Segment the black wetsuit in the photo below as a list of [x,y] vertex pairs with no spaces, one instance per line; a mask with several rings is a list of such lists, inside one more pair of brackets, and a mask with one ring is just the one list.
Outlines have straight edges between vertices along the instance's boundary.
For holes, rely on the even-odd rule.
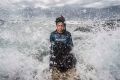
[[64,33],[59,33],[56,31],[55,31],[51,33],[50,38],[51,45],[51,49],[50,54],[51,52],[50,63],[50,67],[55,67],[62,72],[66,71],[71,68],[75,67],[76,61],[76,59],[71,52],[70,54],[71,49],[72,51],[73,44],[72,40],[71,33],[67,31],[62,32]]

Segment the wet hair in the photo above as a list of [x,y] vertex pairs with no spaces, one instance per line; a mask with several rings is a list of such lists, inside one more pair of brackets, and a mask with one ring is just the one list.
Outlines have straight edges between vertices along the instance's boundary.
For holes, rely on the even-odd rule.
[[65,22],[65,18],[61,15],[60,17],[56,18],[56,22],[55,20],[56,24],[59,22],[65,23],[63,22]]

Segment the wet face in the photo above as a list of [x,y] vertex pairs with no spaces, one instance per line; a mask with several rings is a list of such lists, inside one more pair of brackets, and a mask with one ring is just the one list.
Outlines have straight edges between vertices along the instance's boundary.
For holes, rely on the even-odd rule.
[[64,28],[64,23],[60,22],[59,21],[56,25],[56,28],[58,29],[56,29],[58,33],[62,33],[64,31],[65,27]]

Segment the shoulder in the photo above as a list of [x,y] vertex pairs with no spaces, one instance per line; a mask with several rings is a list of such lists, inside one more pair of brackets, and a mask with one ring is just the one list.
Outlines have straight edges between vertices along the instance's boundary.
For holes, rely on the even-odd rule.
[[69,31],[65,31],[65,34],[69,36],[71,36],[71,33]]
[[56,34],[56,31],[54,31],[50,33],[52,35]]

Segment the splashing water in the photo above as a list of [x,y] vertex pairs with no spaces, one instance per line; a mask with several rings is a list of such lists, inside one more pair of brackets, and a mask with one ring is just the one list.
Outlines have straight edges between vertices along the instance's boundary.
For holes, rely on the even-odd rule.
[[[49,63],[49,45],[50,47],[49,38],[50,32],[54,30],[56,28],[55,27],[54,23],[49,20],[48,21],[44,21],[40,20],[42,21],[29,21],[26,23],[18,23],[8,22],[4,25],[0,26],[0,80],[50,80]],[[82,80],[119,80],[120,78],[120,65],[119,61],[120,57],[120,30],[118,26],[115,30],[112,29],[108,30],[110,29],[107,27],[103,27],[100,23],[95,23],[91,21],[87,22],[83,22],[79,23],[78,21],[74,23],[70,24],[72,23],[68,20],[67,28],[72,34],[74,44],[74,48],[72,52],[74,53],[78,61],[76,67],[81,79]],[[104,30],[104,28],[105,28],[109,31]],[[89,31],[85,31],[88,30],[89,28]]]

